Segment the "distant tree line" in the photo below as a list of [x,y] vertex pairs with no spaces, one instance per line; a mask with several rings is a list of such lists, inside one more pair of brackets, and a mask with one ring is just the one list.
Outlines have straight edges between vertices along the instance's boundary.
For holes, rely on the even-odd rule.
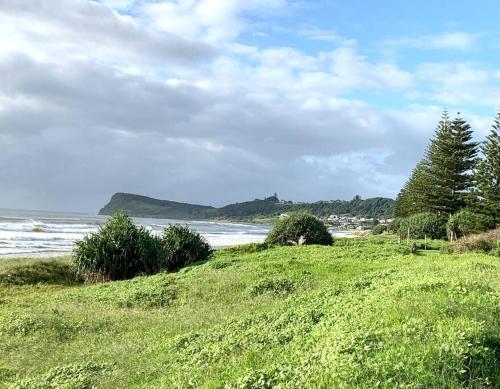
[[493,225],[500,223],[500,111],[496,116],[490,132],[486,139],[481,143],[474,141],[473,132],[469,124],[458,114],[454,119],[450,119],[448,112],[444,111],[422,160],[417,163],[410,176],[398,195],[395,204],[394,215],[401,218],[423,213],[432,213],[443,218],[448,218],[459,213],[469,216],[474,215],[482,217]]

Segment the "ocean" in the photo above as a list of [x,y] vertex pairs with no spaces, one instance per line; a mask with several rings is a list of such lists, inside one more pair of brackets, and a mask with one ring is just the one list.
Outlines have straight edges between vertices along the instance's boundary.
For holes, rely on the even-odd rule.
[[[102,216],[78,213],[65,213],[40,211],[0,209],[0,257],[43,256],[65,255],[71,252],[75,241],[87,234],[96,231],[98,226],[107,220],[107,216]],[[165,228],[172,224],[178,223],[190,226],[204,236],[213,247],[217,248],[255,242],[263,242],[271,226],[266,225],[258,225],[242,223],[231,223],[204,221],[184,221],[165,219],[134,218],[135,222],[149,229],[154,233],[161,234]]]

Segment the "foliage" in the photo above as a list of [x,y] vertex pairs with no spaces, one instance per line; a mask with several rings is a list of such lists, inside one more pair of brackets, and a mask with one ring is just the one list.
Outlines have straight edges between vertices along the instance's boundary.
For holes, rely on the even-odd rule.
[[460,237],[467,236],[488,230],[495,226],[494,220],[491,216],[479,214],[467,209],[462,209],[462,210],[451,216],[448,221],[446,226],[448,235],[451,240],[455,240]]
[[479,163],[476,175],[479,205],[479,211],[486,214],[491,215],[496,223],[500,223],[500,133],[500,111],[496,117],[490,133],[481,147],[483,158]]
[[294,213],[284,217],[277,221],[267,238],[266,243],[275,245],[306,244],[312,244],[329,245],[333,243],[333,238],[323,223],[318,219],[312,215],[304,213]]
[[87,389],[92,388],[98,375],[103,373],[107,369],[105,365],[88,362],[77,365],[71,364],[54,368],[42,376],[35,379],[29,379],[20,383],[15,389],[41,389],[56,388]]
[[496,228],[496,229],[464,237],[452,243],[451,246],[452,251],[456,253],[479,252],[484,252],[489,253],[493,255],[500,256],[500,227]]
[[153,274],[162,271],[165,251],[161,240],[153,235],[145,228],[136,226],[130,218],[123,212],[118,212],[103,225],[99,227],[98,232],[89,234],[82,239],[76,242],[73,255],[73,261],[78,273],[88,281],[129,279],[141,274]]
[[208,242],[195,231],[186,226],[178,225],[172,225],[164,231],[162,239],[165,249],[165,267],[169,270],[176,270],[190,264],[208,260],[211,256],[213,251]]
[[388,226],[386,225],[385,225],[377,224],[379,225],[375,225],[372,229],[372,234],[375,235],[380,235],[388,230]]
[[447,215],[455,213],[467,204],[467,197],[474,184],[471,172],[476,163],[476,156],[478,152],[478,144],[472,141],[472,132],[469,125],[458,115],[451,123],[446,111],[426,152],[428,164],[429,181],[427,187],[427,192],[429,196],[429,203],[434,211]]
[[0,284],[13,285],[32,285],[41,284],[64,285],[72,285],[81,283],[83,280],[76,273],[70,263],[66,260],[54,260],[48,261],[41,259],[32,262],[24,263],[20,266],[12,266],[0,271]]
[[109,203],[101,210],[99,214],[111,215],[120,210],[126,210],[129,215],[139,217],[167,218],[191,220],[216,219],[235,220],[253,220],[261,218],[274,218],[284,213],[299,212],[311,213],[319,217],[324,217],[333,214],[344,214],[354,216],[389,217],[393,214],[394,200],[386,198],[376,198],[362,199],[358,196],[350,201],[320,201],[313,203],[303,203],[297,204],[287,201],[280,201],[276,195],[261,199],[232,204],[219,208],[153,199],[148,197],[124,193],[118,193],[113,195]]
[[428,164],[426,160],[422,160],[417,165],[413,171],[409,179],[405,184],[398,195],[396,200],[394,214],[395,217],[405,217],[414,214],[430,211],[428,192],[428,185],[429,179],[428,168]]
[[450,122],[448,114],[445,110],[427,149],[423,160],[416,166],[410,178],[401,190],[396,201],[395,210],[395,216],[401,217],[424,212],[431,211],[444,215],[450,215],[458,211],[471,202],[471,193],[474,188],[474,177],[472,172],[477,162],[478,144],[472,140],[473,136],[471,128],[464,119],[458,116]]
[[427,213],[420,213],[401,219],[399,229],[399,234],[401,238],[420,239],[446,239],[446,219],[435,214],[429,212]]
[[[301,387],[352,388],[396,387],[401,388],[496,388],[500,382],[498,300],[500,289],[500,266],[495,258],[482,254],[444,255],[435,250],[421,250],[417,256],[407,255],[407,248],[391,236],[338,239],[333,246],[308,246],[276,247],[248,253],[234,253],[228,250],[219,250],[209,262],[173,273],[141,277],[130,280],[93,285],[0,285],[0,387],[46,383],[45,387],[78,388],[76,376],[87,377],[86,387],[221,388]],[[102,372],[90,369],[77,373],[87,361],[107,367]],[[170,287],[176,291],[172,303],[153,303],[163,295],[170,295]],[[266,284],[265,292],[255,296],[249,293],[255,285]],[[277,297],[273,291],[288,283],[296,285]],[[46,382],[46,376],[60,377]],[[212,266],[231,262],[232,266]],[[4,262],[0,262],[0,271],[4,271]],[[444,242],[427,242],[437,246]]]

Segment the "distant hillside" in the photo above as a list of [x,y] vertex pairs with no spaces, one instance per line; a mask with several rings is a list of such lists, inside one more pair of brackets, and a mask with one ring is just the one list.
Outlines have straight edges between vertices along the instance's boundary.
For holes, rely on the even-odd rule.
[[125,193],[118,193],[113,195],[109,203],[98,214],[105,215],[111,215],[120,210],[124,210],[132,217],[168,218],[186,220],[196,220],[219,219],[239,221],[250,221],[262,218],[272,218],[284,213],[299,211],[309,212],[320,217],[336,214],[355,216],[380,217],[392,217],[394,206],[394,200],[387,198],[376,197],[363,200],[358,198],[348,201],[339,200],[331,201],[321,201],[313,203],[295,203],[279,200],[277,196],[272,196],[267,198],[232,204],[219,208],[208,206],[176,202],[165,200],[160,200],[138,195]]

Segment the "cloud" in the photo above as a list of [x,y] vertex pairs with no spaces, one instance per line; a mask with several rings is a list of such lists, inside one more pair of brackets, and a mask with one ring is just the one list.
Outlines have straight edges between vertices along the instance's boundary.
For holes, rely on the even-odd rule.
[[317,41],[328,42],[340,45],[346,47],[355,46],[357,43],[355,39],[351,38],[347,38],[339,34],[335,30],[322,29],[316,26],[307,25],[299,28],[297,32],[299,36],[303,36],[305,38],[313,41]]
[[458,31],[459,32],[449,32],[438,34],[432,34],[409,37],[403,37],[395,39],[391,39],[384,42],[385,46],[397,48],[411,48],[444,50],[468,50],[474,48],[476,44],[481,36],[481,34],[477,33],[462,32]]
[[[3,130],[0,145],[5,152],[0,156],[0,182],[8,183],[9,189],[0,195],[0,202],[35,207],[62,208],[80,210],[96,209],[115,191],[128,190],[172,199],[220,204],[226,202],[258,196],[278,189],[288,197],[309,200],[321,198],[348,197],[360,191],[356,184],[367,177],[349,181],[346,172],[310,164],[305,156],[331,160],[343,155],[352,160],[353,170],[358,160],[369,159],[372,154],[394,155],[398,158],[407,159],[397,140],[401,128],[407,128],[408,124],[367,104],[333,99],[307,104],[293,96],[274,95],[272,104],[254,97],[251,84],[242,89],[214,91],[183,84],[175,86],[140,75],[131,75],[101,64],[80,60],[59,64],[50,63],[25,56],[19,56],[0,62],[0,74],[15,67],[17,76],[4,82],[1,97],[0,126]],[[388,186],[369,194],[387,194],[398,190],[393,186]],[[318,173],[325,177],[324,186],[314,187]],[[381,163],[373,168],[381,171],[394,169]],[[297,178],[305,187],[297,188]],[[359,168],[354,172],[364,174],[363,169]]]
[[485,69],[473,63],[461,62],[431,62],[419,64],[416,73],[417,77],[423,85],[430,85],[426,88],[422,88],[422,95],[426,97],[446,104],[465,105],[470,105],[494,107],[500,105],[500,84],[499,80],[495,78],[495,71]]
[[147,18],[158,29],[193,39],[201,39],[206,42],[217,43],[234,40],[248,26],[249,22],[243,14],[258,10],[260,15],[287,7],[287,0],[180,0],[172,2],[146,2],[138,8],[142,15]]
[[[285,0],[184,0],[155,2],[59,0],[0,1],[0,186],[0,206],[95,211],[116,191],[135,192],[167,199],[219,205],[275,193],[292,200],[311,201],[322,199],[351,198],[354,194],[394,196],[415,162],[419,159],[439,117],[442,101],[471,102],[486,96],[490,102],[497,99],[498,74],[475,65],[426,62],[407,70],[394,60],[379,59],[336,33],[312,28],[298,32],[306,38],[334,42],[334,49],[314,52],[289,44],[259,46],[240,38],[264,17],[291,11]],[[408,99],[413,105],[400,109],[381,108],[363,98],[364,93]],[[471,116],[477,125],[485,125],[480,116]],[[421,96],[414,101],[405,96]]]
[[114,64],[161,65],[173,62],[183,64],[209,58],[215,54],[214,48],[204,43],[194,41],[163,31],[156,30],[142,24],[139,19],[120,14],[101,4],[84,0],[52,0],[48,1],[12,0],[0,1],[0,36],[2,36],[0,47],[3,54],[22,51],[31,55],[52,60],[59,58],[63,61],[65,57],[85,57]]

